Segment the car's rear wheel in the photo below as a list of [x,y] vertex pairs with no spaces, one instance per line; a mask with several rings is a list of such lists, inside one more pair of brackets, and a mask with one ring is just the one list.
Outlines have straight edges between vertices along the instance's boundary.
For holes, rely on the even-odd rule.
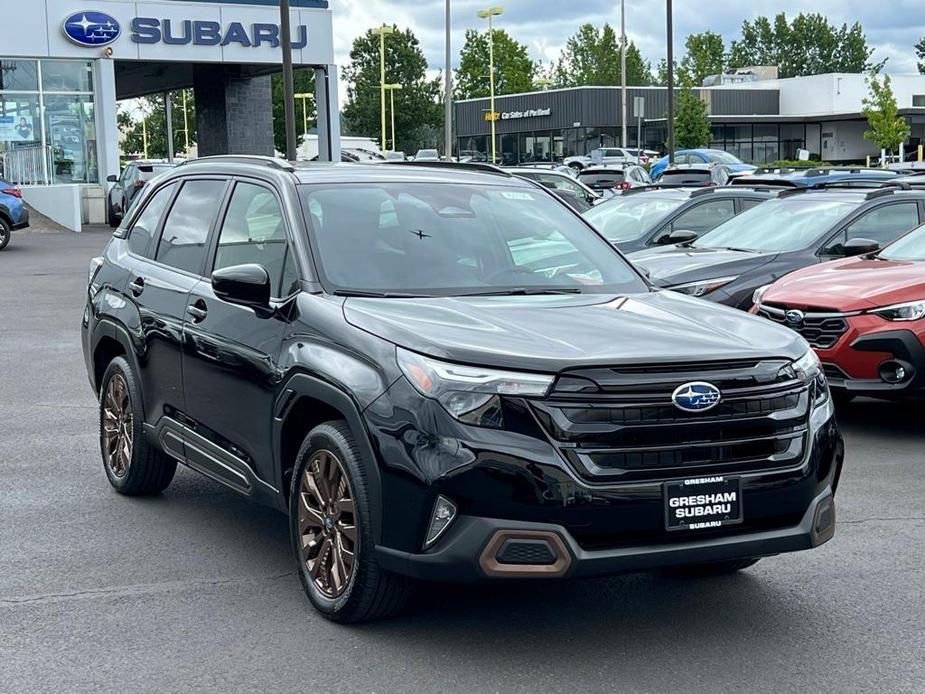
[[8,222],[4,219],[0,217],[0,252],[9,244],[11,237],[11,228]]
[[100,445],[105,471],[111,485],[121,494],[135,496],[154,494],[161,492],[171,483],[176,470],[177,462],[149,443],[144,432],[144,420],[140,387],[131,366],[125,358],[117,357],[108,366],[102,380],[100,395]]
[[755,565],[760,560],[760,556],[751,558],[739,559],[700,564],[696,564],[674,567],[668,570],[669,573],[684,576],[714,576],[734,573]]
[[329,620],[345,623],[358,622],[387,617],[400,611],[406,603],[409,593],[409,580],[380,568],[375,558],[369,486],[357,447],[347,424],[342,421],[333,421],[315,427],[305,438],[298,454],[290,491],[290,522],[292,543],[302,585],[314,607]]

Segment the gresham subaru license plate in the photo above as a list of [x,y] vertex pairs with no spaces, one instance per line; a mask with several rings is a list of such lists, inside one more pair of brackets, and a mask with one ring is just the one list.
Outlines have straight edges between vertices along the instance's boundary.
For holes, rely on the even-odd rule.
[[665,510],[665,522],[667,530],[694,530],[707,529],[742,523],[741,477],[711,476],[664,482],[663,491]]

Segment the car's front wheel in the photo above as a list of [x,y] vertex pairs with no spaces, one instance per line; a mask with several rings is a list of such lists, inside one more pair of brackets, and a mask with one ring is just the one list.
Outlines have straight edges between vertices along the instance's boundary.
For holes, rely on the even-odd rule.
[[333,421],[315,427],[305,438],[298,454],[290,491],[290,523],[293,548],[302,585],[314,607],[329,620],[344,623],[358,622],[387,617],[400,611],[406,603],[409,593],[409,579],[386,571],[379,566],[375,558],[369,486],[366,473],[350,429],[344,421]]
[[99,410],[100,422],[100,445],[105,471],[111,485],[122,495],[139,496],[159,493],[169,485],[175,474],[177,462],[152,445],[145,437],[141,393],[137,379],[131,366],[125,358],[117,357],[109,365],[104,374],[101,385]]
[[11,237],[11,227],[4,218],[0,218],[0,252],[9,244]]

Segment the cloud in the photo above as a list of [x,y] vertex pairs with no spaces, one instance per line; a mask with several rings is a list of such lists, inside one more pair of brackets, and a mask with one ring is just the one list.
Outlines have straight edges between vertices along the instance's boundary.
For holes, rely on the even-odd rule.
[[[709,30],[722,34],[728,43],[737,37],[743,20],[763,14],[772,15],[782,11],[791,17],[801,12],[819,12],[836,24],[860,22],[875,53],[874,59],[888,58],[887,71],[897,74],[915,72],[917,65],[912,45],[925,35],[925,14],[922,10],[922,0],[891,0],[877,3],[864,0],[780,0],[771,5],[737,0],[674,0],[674,48],[680,58],[686,34]],[[500,3],[506,10],[496,23],[527,45],[532,57],[548,63],[555,60],[566,40],[584,23],[619,25],[619,0],[582,0],[578,2],[551,0],[451,0],[453,60],[457,61],[465,29],[484,27],[484,22],[475,16],[479,8]],[[444,68],[444,0],[330,0],[334,11],[335,50],[338,65],[346,65],[353,39],[371,27],[385,22],[412,28],[420,41],[433,73]],[[626,0],[627,35],[654,66],[665,56],[665,0]]]

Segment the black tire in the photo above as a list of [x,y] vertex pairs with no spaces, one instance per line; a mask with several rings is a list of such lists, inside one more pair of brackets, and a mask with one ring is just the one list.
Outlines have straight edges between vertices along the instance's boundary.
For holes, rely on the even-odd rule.
[[[293,551],[302,585],[311,603],[326,618],[337,623],[356,623],[389,617],[401,611],[407,603],[410,593],[411,579],[381,569],[374,554],[374,536],[370,511],[370,490],[364,465],[352,434],[346,422],[337,420],[324,423],[311,430],[302,442],[297,458],[290,491],[290,526]],[[300,528],[300,508],[303,504],[303,478],[310,463],[315,464],[320,457],[332,454],[346,475],[348,495],[352,497],[355,540],[353,544],[353,561],[349,576],[340,594],[328,595],[310,574]],[[304,536],[312,540],[312,546],[320,540],[320,533]],[[327,529],[337,524],[331,522]]]
[[4,219],[0,217],[0,251],[2,251],[9,243],[11,239],[11,228],[8,222]]
[[[146,438],[144,428],[143,402],[138,381],[130,364],[124,357],[116,357],[108,366],[102,379],[99,399],[100,429],[100,448],[105,472],[110,483],[118,493],[130,496],[140,496],[160,493],[170,484],[176,471],[177,461],[153,446]],[[112,385],[114,394],[119,384],[124,385],[124,399],[119,397],[120,405],[128,414],[115,418],[120,424],[114,428],[124,433],[122,441],[130,435],[128,446],[129,453],[122,458],[123,463],[116,463],[111,452],[113,412],[108,396]]]
[[694,577],[703,577],[724,575],[738,572],[754,565],[760,560],[760,556],[755,558],[751,558],[731,560],[700,564],[687,565],[671,568],[667,572],[674,575]]

